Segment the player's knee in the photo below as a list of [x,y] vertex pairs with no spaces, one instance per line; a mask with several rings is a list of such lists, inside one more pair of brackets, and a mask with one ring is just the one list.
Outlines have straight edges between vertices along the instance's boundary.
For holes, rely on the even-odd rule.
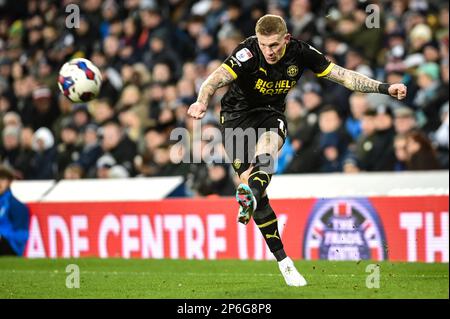
[[242,183],[248,184],[248,179],[251,172],[252,168],[249,169],[240,174],[239,177]]
[[276,155],[281,148],[283,144],[283,139],[277,134],[273,132],[266,132],[259,138],[256,149],[256,155],[268,153],[272,155],[272,156],[276,156]]
[[275,170],[275,163],[276,159],[272,154],[268,153],[263,153],[265,154],[259,154],[255,156],[254,171],[258,171],[260,170],[268,174],[274,174]]

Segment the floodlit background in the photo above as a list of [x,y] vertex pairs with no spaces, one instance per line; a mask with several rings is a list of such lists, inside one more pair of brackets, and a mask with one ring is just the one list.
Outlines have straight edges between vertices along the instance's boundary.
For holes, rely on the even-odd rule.
[[[14,171],[13,193],[30,207],[29,237],[23,259],[0,258],[0,298],[103,298],[448,298],[448,174],[449,126],[448,95],[449,21],[447,1],[399,0],[390,1],[324,0],[235,1],[203,0],[49,1],[0,0],[0,163]],[[288,138],[277,163],[277,172],[267,192],[277,214],[286,250],[311,285],[300,291],[286,290],[278,269],[253,223],[246,227],[236,224],[237,203],[232,199],[237,181],[230,164],[202,162],[203,152],[190,154],[201,162],[176,164],[170,161],[170,151],[185,155],[195,148],[176,149],[169,137],[173,129],[182,127],[192,132],[193,122],[186,114],[203,81],[245,38],[254,34],[255,21],[267,12],[283,16],[293,37],[308,42],[337,64],[383,82],[405,82],[409,96],[400,103],[385,95],[356,93],[306,72],[287,98]],[[59,93],[56,79],[60,66],[74,57],[86,57],[100,68],[104,81],[98,99],[85,104],[73,104]],[[202,130],[219,127],[220,100],[227,88],[217,91],[202,123]],[[366,287],[366,266],[372,263],[381,266],[381,287],[374,289]],[[67,288],[65,267],[71,263],[80,266],[80,289]],[[336,111],[319,114],[322,108],[331,105]],[[351,221],[351,227],[342,232],[343,221]]]

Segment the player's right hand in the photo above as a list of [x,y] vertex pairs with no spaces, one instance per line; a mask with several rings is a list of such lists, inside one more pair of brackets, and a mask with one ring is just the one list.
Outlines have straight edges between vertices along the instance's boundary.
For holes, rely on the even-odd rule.
[[200,102],[196,102],[192,104],[191,105],[188,110],[188,115],[196,119],[200,119],[204,117],[206,113],[207,107],[206,105]]

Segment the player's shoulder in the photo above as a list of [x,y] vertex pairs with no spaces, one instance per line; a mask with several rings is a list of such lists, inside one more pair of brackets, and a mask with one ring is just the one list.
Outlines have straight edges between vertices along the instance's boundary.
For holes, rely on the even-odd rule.
[[253,50],[257,47],[258,43],[258,41],[256,35],[254,35],[249,37],[248,37],[241,42],[240,45],[241,46],[246,47]]
[[301,40],[291,37],[289,45],[289,48],[293,51],[300,51],[309,50],[311,47],[311,45]]
[[235,51],[235,56],[238,61],[243,62],[248,62],[246,61],[257,59],[258,55],[258,47],[257,40],[256,36],[251,36],[242,41],[238,46]]

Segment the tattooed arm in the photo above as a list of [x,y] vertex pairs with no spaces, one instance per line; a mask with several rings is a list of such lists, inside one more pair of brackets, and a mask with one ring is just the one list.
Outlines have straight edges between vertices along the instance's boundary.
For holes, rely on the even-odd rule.
[[197,119],[201,119],[204,116],[211,97],[213,96],[217,89],[227,85],[231,83],[234,79],[233,75],[227,70],[222,66],[221,66],[212,73],[209,76],[201,86],[198,96],[197,101],[191,105],[187,114]]
[[336,83],[340,84],[353,91],[357,91],[365,93],[380,93],[390,95],[400,100],[406,97],[406,85],[399,83],[390,85],[386,83],[384,83],[371,79],[364,75],[357,72],[346,69],[337,65],[333,65],[333,66],[328,74],[323,77]]

